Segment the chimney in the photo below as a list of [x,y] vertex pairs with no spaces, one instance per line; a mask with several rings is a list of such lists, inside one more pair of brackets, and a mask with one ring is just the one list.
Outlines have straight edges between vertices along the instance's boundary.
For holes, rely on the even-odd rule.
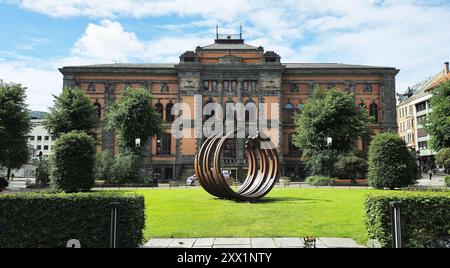
[[444,64],[445,66],[445,74],[448,74],[450,72],[449,67],[449,62],[445,62]]

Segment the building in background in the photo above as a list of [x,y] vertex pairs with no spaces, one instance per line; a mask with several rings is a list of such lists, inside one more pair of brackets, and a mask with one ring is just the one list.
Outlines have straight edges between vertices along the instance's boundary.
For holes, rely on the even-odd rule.
[[[165,133],[149,141],[145,155],[144,168],[147,172],[160,174],[160,179],[185,178],[193,174],[194,157],[202,144],[203,138],[192,138],[174,139],[170,132],[170,127],[175,118],[171,111],[174,103],[187,103],[191,108],[191,116],[197,120],[206,120],[201,111],[204,105],[211,102],[223,104],[230,102],[253,103],[258,107],[258,103],[277,104],[280,111],[279,118],[265,118],[274,120],[276,128],[268,126],[268,132],[275,131],[279,138],[278,147],[283,175],[295,177],[302,173],[301,149],[292,145],[292,136],[295,126],[292,116],[296,111],[300,111],[311,95],[315,86],[325,89],[336,87],[352,93],[357,104],[364,109],[375,119],[371,127],[375,133],[388,130],[397,131],[395,80],[398,70],[394,68],[330,63],[282,63],[279,55],[272,51],[265,51],[263,47],[253,46],[245,43],[241,34],[233,35],[221,35],[217,33],[214,43],[182,54],[177,64],[109,64],[82,66],[67,66],[60,69],[65,87],[80,87],[98,109],[100,117],[104,118],[105,109],[119,99],[124,89],[128,87],[145,87],[154,95],[154,106],[165,123]],[[225,149],[223,166],[232,170],[234,176],[241,178],[245,177],[247,167],[243,140],[237,139],[235,143],[230,143]],[[102,128],[99,132],[100,142],[97,150],[108,150],[115,154],[118,152],[117,139],[112,132]],[[202,107],[194,107],[194,95],[200,95],[202,99]],[[359,149],[366,149],[369,141],[359,141]],[[194,133],[198,130],[182,129]],[[259,110],[258,116],[266,112]]]
[[49,157],[52,147],[53,141],[51,136],[45,128],[43,123],[46,112],[32,111],[31,114],[31,121],[32,129],[29,134],[29,144],[31,152],[31,160],[37,159],[40,157]]
[[434,165],[434,163],[436,152],[431,149],[430,144],[430,137],[425,128],[425,124],[429,115],[432,111],[431,103],[432,91],[437,87],[443,83],[450,80],[449,63],[446,62],[442,71],[410,88],[403,94],[399,96],[399,100],[397,108],[397,117],[399,134],[411,149],[415,150],[419,158],[422,169],[425,170]]

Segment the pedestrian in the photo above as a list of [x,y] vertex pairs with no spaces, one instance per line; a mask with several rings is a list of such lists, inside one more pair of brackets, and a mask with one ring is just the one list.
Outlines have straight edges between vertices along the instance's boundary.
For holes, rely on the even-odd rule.
[[15,177],[15,174],[13,172],[11,175],[11,181],[13,181]]
[[429,179],[432,180],[433,172],[434,171],[430,168],[428,172],[429,176]]

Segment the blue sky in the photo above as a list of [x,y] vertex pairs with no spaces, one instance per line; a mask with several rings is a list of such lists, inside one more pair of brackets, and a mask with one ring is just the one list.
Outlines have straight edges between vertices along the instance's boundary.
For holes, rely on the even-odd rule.
[[397,82],[397,91],[404,91],[406,88],[442,70],[444,62],[450,60],[450,34],[448,34],[450,22],[450,1],[398,0],[282,0],[278,1],[258,0],[212,0],[208,1],[188,0],[123,0],[119,1],[97,0],[0,0],[0,79],[21,83],[28,87],[28,102],[32,110],[46,110],[52,103],[51,94],[57,94],[61,91],[62,77],[56,68],[69,65],[121,62],[177,62],[180,54],[187,50],[193,50],[198,45],[206,45],[213,42],[216,23],[220,25],[220,31],[224,33],[239,32],[239,23],[243,24],[245,42],[257,46],[262,45],[267,50],[274,50],[281,55],[283,62],[330,62],[390,66],[401,69]]

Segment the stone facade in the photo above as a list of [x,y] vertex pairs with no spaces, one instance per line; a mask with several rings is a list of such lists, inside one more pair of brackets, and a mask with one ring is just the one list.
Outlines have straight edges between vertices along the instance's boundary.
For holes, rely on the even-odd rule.
[[[301,174],[300,152],[290,144],[290,136],[294,129],[294,122],[289,116],[295,109],[301,109],[310,96],[315,85],[324,88],[336,87],[353,93],[357,104],[365,107],[376,119],[372,126],[375,133],[397,129],[396,116],[395,77],[398,72],[396,68],[337,64],[282,63],[279,55],[271,51],[265,52],[263,48],[245,44],[243,39],[216,39],[214,44],[183,53],[178,64],[115,64],[80,66],[69,66],[59,69],[64,76],[64,86],[80,87],[99,109],[102,119],[107,107],[112,103],[120,100],[121,93],[127,87],[146,87],[153,93],[155,107],[161,109],[167,133],[171,131],[171,123],[173,119],[166,108],[176,103],[187,103],[191,108],[191,118],[204,119],[202,112],[204,105],[209,102],[225,104],[231,102],[254,102],[258,108],[258,103],[276,104],[280,112],[278,118],[265,118],[273,121],[268,126],[268,133],[279,137],[277,144],[285,175]],[[162,179],[183,178],[193,174],[193,165],[194,157],[202,143],[202,138],[196,137],[182,139],[154,137],[148,143],[144,168],[151,173],[159,173]],[[225,157],[225,163],[239,179],[245,175],[246,163],[243,140],[237,139],[230,157]],[[98,150],[109,150],[115,153],[118,151],[117,140],[111,132],[99,129],[101,140]],[[200,131],[199,126],[192,125],[192,129],[182,128],[194,134]],[[269,112],[258,110],[259,116],[270,116]],[[362,149],[366,144],[361,141],[359,145]]]

